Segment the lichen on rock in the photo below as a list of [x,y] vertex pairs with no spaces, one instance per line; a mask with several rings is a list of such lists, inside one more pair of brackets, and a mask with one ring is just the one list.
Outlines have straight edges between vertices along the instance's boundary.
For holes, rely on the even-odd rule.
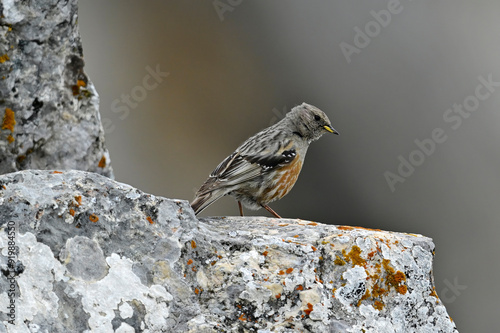
[[[430,239],[423,236],[352,227],[327,225],[311,221],[257,217],[225,217],[197,219],[188,202],[157,197],[93,173],[81,172],[23,171],[0,176],[0,228],[4,231],[11,220],[16,226],[17,263],[9,267],[7,257],[8,240],[6,231],[0,233],[0,267],[4,273],[0,279],[0,290],[8,290],[6,275],[15,273],[16,289],[16,326],[10,324],[5,314],[0,312],[0,320],[8,333],[35,327],[53,332],[81,331],[106,332],[241,332],[458,332],[435,291],[432,273],[434,245]],[[4,291],[0,296],[0,307],[5,308],[10,300]]]
[[77,24],[77,0],[64,1],[44,0],[35,1],[4,1],[0,2],[0,34],[2,38],[0,45],[0,174],[29,169],[75,169],[95,172],[109,177],[113,176],[110,162],[109,153],[104,144],[104,132],[98,111],[99,98],[94,86],[84,71],[83,51]]

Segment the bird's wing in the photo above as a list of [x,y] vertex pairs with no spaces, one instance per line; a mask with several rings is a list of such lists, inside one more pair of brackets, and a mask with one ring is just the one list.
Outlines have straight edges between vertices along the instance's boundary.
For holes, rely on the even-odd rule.
[[[210,177],[199,192],[200,195],[222,187],[229,187],[237,185],[258,177],[267,173],[274,169],[291,163],[296,157],[296,149],[293,140],[280,140],[276,138],[267,142],[263,145],[256,144],[255,138],[251,138],[236,151],[221,162],[210,175]],[[256,147],[264,147],[261,149],[256,149]],[[246,143],[251,141],[251,145]]]

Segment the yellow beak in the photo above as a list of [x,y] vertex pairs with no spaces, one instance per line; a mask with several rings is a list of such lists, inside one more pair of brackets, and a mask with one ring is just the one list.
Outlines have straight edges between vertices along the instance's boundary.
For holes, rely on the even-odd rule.
[[340,134],[332,127],[328,125],[325,125],[324,127],[328,132],[338,135]]

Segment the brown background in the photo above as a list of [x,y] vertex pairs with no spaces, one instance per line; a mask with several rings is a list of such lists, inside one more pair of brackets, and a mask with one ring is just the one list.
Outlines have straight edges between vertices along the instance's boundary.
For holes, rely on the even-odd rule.
[[[328,114],[340,136],[326,136],[311,146],[301,177],[291,194],[271,206],[285,217],[295,217],[335,224],[343,224],[422,234],[433,238],[436,244],[435,273],[437,291],[461,332],[497,332],[500,299],[498,257],[499,253],[500,135],[500,87],[454,131],[442,118],[446,110],[473,94],[479,83],[478,77],[492,75],[494,81],[500,81],[500,3],[495,0],[423,0],[419,1],[401,0],[400,11],[348,64],[340,48],[340,42],[353,43],[356,27],[363,29],[373,18],[369,11],[387,9],[389,1],[376,0],[344,1],[231,1],[235,5],[220,18],[211,1],[162,1],[81,0],[79,24],[83,38],[86,70],[101,95],[101,113],[106,125],[106,139],[117,179],[159,196],[191,200],[195,191],[217,164],[249,136],[276,121],[284,111],[304,101],[318,106]],[[383,176],[386,171],[397,172],[399,154],[406,158],[416,147],[414,140],[429,138],[434,128],[444,128],[447,138],[404,183],[398,183],[393,194]],[[123,118],[121,95],[140,91],[148,67],[157,67],[170,74]],[[224,197],[201,215],[235,215],[239,212],[233,199]],[[450,288],[455,282],[467,289],[461,290]],[[247,213],[269,215],[265,211]]]

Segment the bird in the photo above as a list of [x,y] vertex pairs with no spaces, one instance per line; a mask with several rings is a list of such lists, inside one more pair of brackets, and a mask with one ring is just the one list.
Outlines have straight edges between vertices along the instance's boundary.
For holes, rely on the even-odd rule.
[[330,121],[326,114],[318,108],[306,103],[302,103],[287,113],[285,117],[275,124],[259,132],[245,141],[230,155],[219,164],[196,193],[191,205],[196,215],[220,198],[227,195],[234,197],[238,203],[240,215],[243,216],[242,204],[247,208],[253,210],[264,208],[277,218],[282,218],[268,204],[282,198],[289,193],[297,180],[303,164],[310,143],[317,140],[326,133],[340,134],[332,126]]

